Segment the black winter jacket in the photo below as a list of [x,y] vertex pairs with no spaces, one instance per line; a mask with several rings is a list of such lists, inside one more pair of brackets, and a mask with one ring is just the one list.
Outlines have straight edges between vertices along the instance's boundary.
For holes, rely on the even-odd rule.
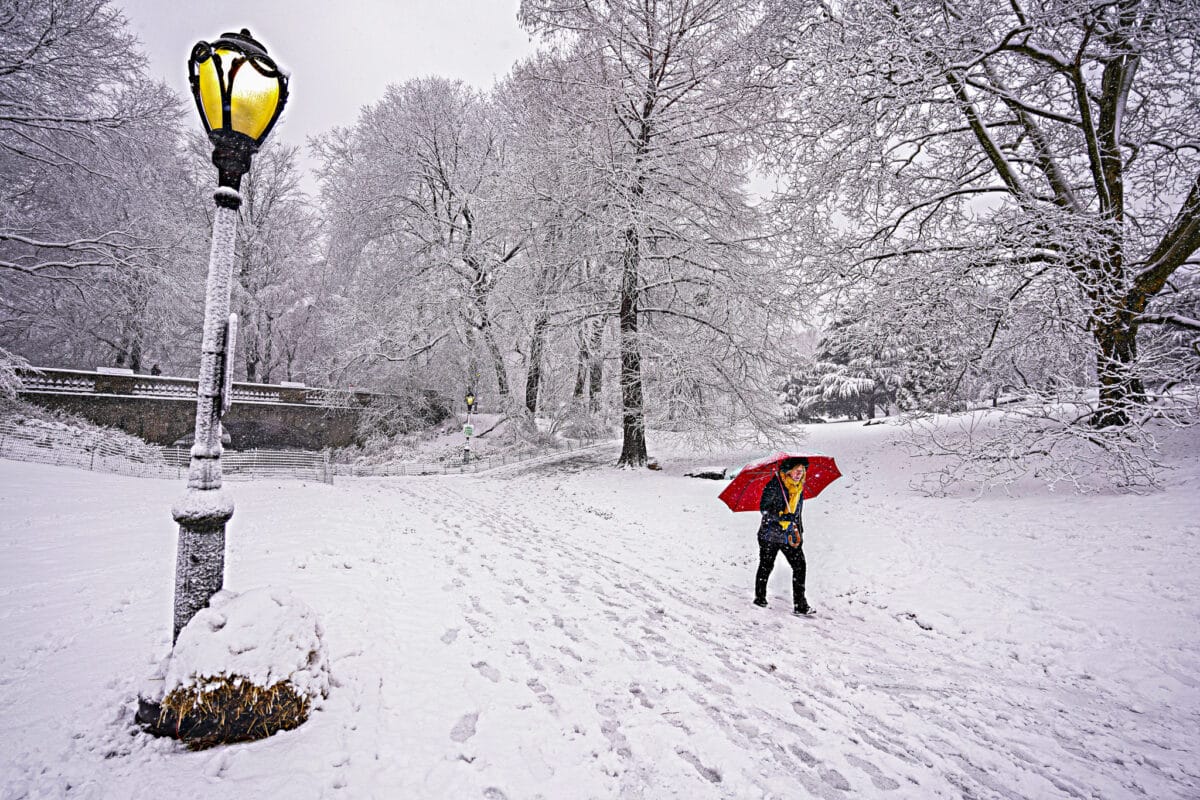
[[[803,526],[801,517],[803,502],[803,496],[799,500],[794,514],[788,514],[787,493],[780,476],[776,474],[764,487],[760,502],[760,510],[762,517],[758,535],[760,541],[789,546],[799,546],[802,542]],[[790,521],[794,523],[787,531],[780,526],[781,521]]]

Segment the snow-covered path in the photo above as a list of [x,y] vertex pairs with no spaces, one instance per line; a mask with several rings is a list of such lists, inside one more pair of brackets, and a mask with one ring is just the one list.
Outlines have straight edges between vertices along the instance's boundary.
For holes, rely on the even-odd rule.
[[754,515],[731,515],[714,498],[721,484],[679,477],[688,461],[666,458],[664,473],[613,471],[614,450],[574,454],[565,464],[512,467],[490,475],[347,481],[331,486],[262,482],[233,486],[239,508],[230,529],[227,586],[287,584],[319,612],[338,682],[324,708],[304,727],[263,741],[194,754],[130,731],[129,706],[141,678],[168,645],[174,538],[168,510],[178,485],[0,461],[3,536],[0,686],[0,797],[487,797],[780,797],[1182,798],[1200,796],[1200,609],[1200,492],[1194,447],[1169,491],[1146,497],[1031,495],[979,500],[917,498],[904,488],[902,457],[882,445],[882,428],[827,426],[813,431],[812,449],[835,453],[847,477],[805,508],[810,595],[821,615],[801,620],[790,616],[790,571],[780,558],[766,610],[751,605]]

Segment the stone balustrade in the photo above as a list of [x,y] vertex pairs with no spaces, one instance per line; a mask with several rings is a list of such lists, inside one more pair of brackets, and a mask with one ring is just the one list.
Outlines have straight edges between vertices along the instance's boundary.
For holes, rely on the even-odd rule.
[[[22,398],[30,402],[76,414],[94,422],[123,430],[156,444],[171,445],[188,438],[193,430],[198,382],[191,378],[135,374],[131,371],[107,368],[93,372],[67,369],[39,368],[19,371]],[[286,447],[317,449],[350,445],[355,440],[358,418],[363,408],[390,395],[289,383],[280,385],[234,382],[231,408],[222,421],[235,449]]]

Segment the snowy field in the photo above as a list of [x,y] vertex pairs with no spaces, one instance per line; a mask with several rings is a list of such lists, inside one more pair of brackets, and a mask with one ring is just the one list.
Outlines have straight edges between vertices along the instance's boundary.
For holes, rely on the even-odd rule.
[[724,483],[681,477],[696,466],[739,463],[761,453],[674,455],[651,446],[665,471],[617,471],[612,447],[477,476],[339,480],[336,486],[267,480],[231,486],[238,507],[229,530],[226,585],[237,591],[265,584],[286,585],[319,612],[336,682],[328,700],[305,726],[259,742],[196,752],[136,732],[131,719],[137,689],[169,647],[175,536],[169,509],[183,485],[0,460],[0,798],[709,798],[1200,798],[1200,437],[1177,434],[1167,490],[1143,496],[1055,494],[1035,487],[978,498],[929,499],[907,490],[911,463],[889,443],[891,426],[814,425],[804,449],[834,454],[845,476],[804,509],[813,619],[790,616],[790,570],[780,557],[766,610],[751,606],[757,516],[732,514],[715,498]]

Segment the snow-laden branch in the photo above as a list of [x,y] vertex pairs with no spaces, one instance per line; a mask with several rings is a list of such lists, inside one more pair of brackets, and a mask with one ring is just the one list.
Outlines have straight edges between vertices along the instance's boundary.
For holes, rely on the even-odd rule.
[[1177,314],[1144,314],[1137,317],[1135,321],[1139,324],[1172,325],[1178,327],[1193,330],[1200,331],[1200,320]]

